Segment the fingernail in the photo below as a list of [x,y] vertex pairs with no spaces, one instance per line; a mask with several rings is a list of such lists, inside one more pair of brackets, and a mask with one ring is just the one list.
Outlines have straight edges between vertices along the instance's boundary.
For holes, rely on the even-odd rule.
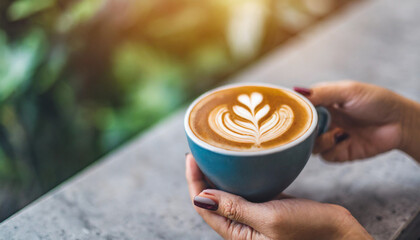
[[185,157],[190,153],[188,152],[186,152],[185,155]]
[[294,87],[294,91],[295,91],[307,97],[311,95],[312,91],[310,89],[301,87]]
[[215,211],[218,209],[218,203],[211,199],[206,197],[203,197],[199,195],[198,195],[194,197],[194,205],[201,208],[208,210]]
[[349,138],[349,134],[348,134],[344,132],[341,132],[337,133],[334,135],[335,141],[336,145],[337,144]]

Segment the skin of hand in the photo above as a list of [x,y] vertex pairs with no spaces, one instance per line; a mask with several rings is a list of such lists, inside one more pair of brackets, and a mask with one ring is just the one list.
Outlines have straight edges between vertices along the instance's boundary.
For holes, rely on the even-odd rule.
[[342,162],[371,157],[384,152],[394,149],[399,149],[405,152],[420,162],[420,148],[415,146],[420,140],[420,104],[399,95],[387,89],[373,85],[351,81],[336,82],[319,84],[312,88],[307,97],[315,106],[320,105],[327,107],[331,114],[332,118],[330,130],[326,133],[320,136],[316,141],[313,152],[320,153],[325,160],[335,162]]
[[[320,239],[324,240],[335,239],[356,239],[360,240],[367,239],[373,239],[351,214],[348,210],[340,206],[332,204],[322,203],[304,199],[297,199],[285,195],[281,195],[274,200],[262,203],[252,203],[238,196],[221,191],[212,189],[208,189],[202,173],[196,163],[192,155],[188,154],[186,157],[186,175],[191,199],[195,205],[195,209],[207,223],[211,227],[225,239],[263,240],[272,239],[282,239],[286,240],[293,239],[303,240],[308,239]],[[199,204],[204,202],[206,205]]]

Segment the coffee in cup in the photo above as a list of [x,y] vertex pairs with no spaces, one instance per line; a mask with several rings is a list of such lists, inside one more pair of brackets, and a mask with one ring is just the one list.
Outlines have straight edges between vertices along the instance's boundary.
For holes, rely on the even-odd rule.
[[265,86],[241,86],[241,87],[225,89],[214,92],[204,97],[193,107],[189,117],[189,125],[193,133],[201,140],[213,146],[227,150],[238,151],[258,151],[272,148],[289,143],[303,135],[309,128],[312,122],[312,112],[310,106],[299,96],[282,89]]

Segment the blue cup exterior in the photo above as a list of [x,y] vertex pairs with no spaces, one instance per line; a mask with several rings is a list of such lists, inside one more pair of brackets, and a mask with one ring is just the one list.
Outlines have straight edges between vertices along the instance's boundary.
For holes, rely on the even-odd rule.
[[270,153],[265,155],[243,156],[231,156],[211,151],[200,146],[193,141],[187,136],[190,149],[198,165],[202,171],[217,188],[243,197],[251,201],[260,202],[268,200],[274,197],[283,191],[292,183],[302,170],[306,164],[310,156],[316,135],[315,130],[307,139],[288,149],[278,152]]
[[[217,188],[243,197],[254,202],[261,202],[269,200],[279,194],[289,186],[296,178],[300,173],[306,164],[311,154],[315,139],[319,135],[328,130],[330,119],[330,114],[325,108],[321,107],[314,108],[310,102],[306,100],[310,105],[315,116],[313,120],[314,127],[309,130],[311,132],[294,141],[289,147],[270,151],[254,152],[239,154],[207,147],[203,147],[203,144],[199,144],[190,137],[186,131],[187,138],[190,149],[200,169]],[[188,128],[188,110],[184,125]]]

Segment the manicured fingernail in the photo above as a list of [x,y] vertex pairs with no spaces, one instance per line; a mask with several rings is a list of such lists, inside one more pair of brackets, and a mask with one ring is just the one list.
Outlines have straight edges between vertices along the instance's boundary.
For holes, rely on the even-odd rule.
[[344,132],[339,132],[334,135],[335,141],[336,145],[337,144],[349,138],[349,134],[348,134]]
[[201,208],[209,210],[214,211],[218,209],[218,203],[211,199],[206,197],[203,197],[199,195],[198,195],[194,197],[194,205]]
[[307,97],[311,95],[312,91],[310,89],[301,87],[294,87],[294,91],[295,91]]
[[185,155],[185,157],[190,153],[188,152],[186,152]]

